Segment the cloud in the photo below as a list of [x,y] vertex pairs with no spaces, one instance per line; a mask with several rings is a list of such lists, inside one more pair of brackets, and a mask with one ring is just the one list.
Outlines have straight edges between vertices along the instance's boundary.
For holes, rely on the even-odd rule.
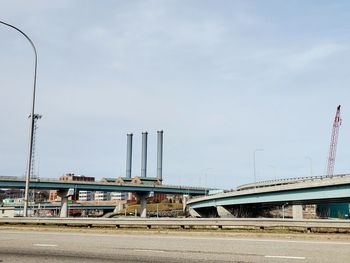
[[318,68],[319,64],[333,58],[337,55],[343,52],[348,50],[348,47],[340,44],[334,43],[321,43],[305,49],[300,51],[296,51],[292,54],[290,54],[285,57],[285,65],[289,70],[294,71],[306,71],[312,69]]

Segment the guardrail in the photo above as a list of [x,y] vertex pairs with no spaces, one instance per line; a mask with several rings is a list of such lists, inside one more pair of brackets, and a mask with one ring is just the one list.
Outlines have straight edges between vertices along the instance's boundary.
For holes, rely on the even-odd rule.
[[255,183],[250,183],[241,185],[234,189],[232,190],[244,190],[254,188],[260,188],[286,184],[291,184],[310,181],[319,180],[331,180],[334,178],[340,178],[345,177],[350,175],[348,174],[337,174],[339,175],[334,175],[330,177],[324,175],[320,176],[312,176],[300,177],[288,178],[284,178],[273,180],[259,181]]
[[[48,182],[57,183],[70,184],[74,183],[79,184],[89,184],[110,185],[122,185],[127,186],[132,185],[134,184],[126,183],[118,183],[118,184],[114,182],[94,181],[68,181],[60,180],[56,178],[48,178],[43,177],[39,178],[32,178],[29,183],[42,182]],[[201,190],[205,191],[214,190],[218,190],[216,189],[209,188],[205,187],[189,186],[184,185],[158,184],[141,184],[141,186],[149,187],[149,188],[153,187],[160,188],[175,188],[183,190]],[[21,182],[25,180],[25,177],[0,175],[0,180],[19,181]],[[139,185],[134,185],[137,186]]]
[[240,219],[236,218],[232,219],[212,218],[203,218],[199,219],[191,218],[149,218],[145,219],[139,218],[93,218],[95,219],[87,218],[0,218],[0,225],[35,225],[39,226],[44,225],[69,226],[76,227],[101,227],[124,228],[135,228],[140,227],[149,229],[154,228],[161,228],[172,229],[174,228],[183,229],[244,229],[248,230],[255,229],[263,230],[280,229],[293,230],[309,232],[350,232],[350,220],[304,220],[282,219]]

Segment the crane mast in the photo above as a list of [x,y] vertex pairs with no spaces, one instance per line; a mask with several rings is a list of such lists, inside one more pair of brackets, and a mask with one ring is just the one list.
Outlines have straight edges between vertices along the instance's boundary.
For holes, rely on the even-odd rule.
[[339,133],[339,129],[342,122],[342,120],[340,114],[340,110],[341,106],[340,104],[337,108],[335,118],[333,123],[333,127],[332,131],[330,147],[329,154],[327,169],[327,177],[332,177],[333,175],[335,163],[336,153],[338,137]]

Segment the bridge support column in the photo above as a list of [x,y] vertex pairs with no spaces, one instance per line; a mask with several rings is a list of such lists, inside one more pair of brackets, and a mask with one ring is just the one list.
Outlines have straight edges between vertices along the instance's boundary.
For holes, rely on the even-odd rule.
[[60,216],[61,218],[65,218],[68,217],[68,200],[69,196],[75,195],[74,194],[74,189],[60,189],[62,190],[58,190],[57,194],[61,199],[61,203]]
[[59,217],[64,218],[68,217],[68,190],[59,190],[57,193],[57,194],[61,199],[61,204],[60,213]]
[[147,216],[147,199],[149,195],[149,193],[138,193],[137,196],[138,201],[139,199],[140,205],[140,217],[142,218],[146,218]]
[[203,217],[202,216],[198,211],[193,208],[189,206],[188,207],[188,212],[191,217],[199,218]]
[[227,210],[224,206],[220,206],[220,205],[216,207],[217,211],[218,214],[220,218],[230,218],[234,217],[231,212]]
[[123,205],[119,203],[118,206],[117,204],[113,211],[114,213],[118,213],[117,212],[122,210],[124,206]]
[[292,208],[293,219],[298,220],[303,219],[303,209],[302,205],[293,205]]
[[184,212],[186,212],[187,203],[190,197],[189,195],[184,194],[182,197],[183,211]]

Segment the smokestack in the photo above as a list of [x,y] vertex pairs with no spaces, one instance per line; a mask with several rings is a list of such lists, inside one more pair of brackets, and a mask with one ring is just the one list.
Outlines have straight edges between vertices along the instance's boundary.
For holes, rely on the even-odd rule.
[[132,146],[133,134],[131,133],[129,134],[127,134],[127,148],[126,165],[126,178],[131,178],[132,164]]
[[163,131],[161,130],[162,131],[157,131],[157,178],[161,180],[162,180],[162,171],[163,153]]
[[141,177],[145,178],[146,177],[147,169],[147,137],[148,133],[146,132],[142,132],[142,148],[141,165]]

